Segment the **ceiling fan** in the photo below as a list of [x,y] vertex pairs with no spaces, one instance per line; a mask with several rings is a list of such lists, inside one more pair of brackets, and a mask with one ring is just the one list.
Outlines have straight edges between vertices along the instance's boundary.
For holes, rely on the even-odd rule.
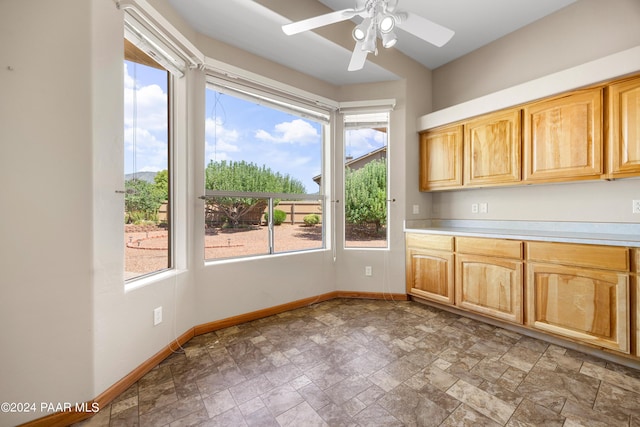
[[364,20],[354,28],[352,35],[356,43],[348,68],[349,72],[363,69],[368,52],[377,55],[377,40],[379,36],[383,47],[389,48],[395,45],[398,39],[394,31],[396,26],[438,47],[443,46],[452,38],[455,32],[418,15],[396,9],[398,0],[356,0],[356,7],[336,11],[284,25],[282,27],[283,32],[288,35],[292,35],[335,23],[351,19],[358,15]]

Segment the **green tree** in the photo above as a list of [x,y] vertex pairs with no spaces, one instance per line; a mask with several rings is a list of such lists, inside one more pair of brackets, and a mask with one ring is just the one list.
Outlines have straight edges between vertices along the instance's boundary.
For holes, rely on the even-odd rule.
[[125,223],[134,223],[141,220],[157,221],[157,217],[158,211],[161,205],[166,199],[166,194],[158,189],[155,185],[143,180],[134,178],[125,182],[125,187],[126,191],[125,196]]
[[385,159],[377,159],[366,164],[363,168],[355,170],[347,168],[345,172],[345,214],[347,222],[355,224],[374,223],[376,226],[376,232],[380,230],[381,226],[386,224],[387,204],[387,171]]
[[[287,174],[283,175],[278,172],[274,172],[265,166],[260,167],[256,164],[244,161],[234,162],[221,161],[217,162],[211,161],[205,170],[206,188],[211,190],[224,191],[260,192],[300,194],[306,194],[306,189],[302,183]],[[233,227],[237,227],[241,219],[251,212],[260,211],[260,215],[265,206],[264,199],[234,197],[217,197],[208,202],[213,210],[223,213],[229,220]]]
[[164,196],[163,202],[164,201],[168,200],[168,185],[169,179],[168,174],[168,170],[164,170],[160,171],[155,175],[154,180],[154,185],[155,189],[158,193],[158,196]]

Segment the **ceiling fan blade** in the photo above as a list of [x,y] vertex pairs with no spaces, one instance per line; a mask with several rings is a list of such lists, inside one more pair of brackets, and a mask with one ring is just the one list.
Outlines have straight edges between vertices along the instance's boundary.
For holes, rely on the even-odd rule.
[[355,17],[358,12],[354,9],[345,9],[314,17],[284,25],[282,27],[283,32],[288,35],[293,35],[295,34],[331,24],[347,20]]
[[348,71],[356,71],[361,70],[364,66],[367,57],[368,51],[362,49],[363,42],[357,42],[353,51],[350,62],[348,67]]
[[431,21],[418,15],[408,12],[403,12],[402,15],[404,15],[398,24],[400,28],[440,48],[452,38],[455,33],[454,31]]

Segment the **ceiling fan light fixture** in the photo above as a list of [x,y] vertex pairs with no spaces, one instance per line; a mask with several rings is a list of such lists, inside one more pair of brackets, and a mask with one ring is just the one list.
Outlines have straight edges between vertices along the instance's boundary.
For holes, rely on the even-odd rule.
[[369,32],[370,28],[370,24],[371,18],[366,18],[362,23],[358,25],[353,29],[352,34],[353,39],[357,42],[363,42],[366,38]]
[[395,33],[396,32],[390,31],[392,32],[384,33],[382,35],[382,44],[384,48],[390,48],[394,46],[397,42],[397,37]]
[[363,42],[366,37],[366,32],[358,26],[356,27],[355,27],[352,33],[352,35],[353,39],[357,42]]
[[375,54],[377,49],[376,46],[376,38],[377,36],[375,30],[369,30],[366,35],[366,37],[363,43],[362,44],[362,50]]
[[392,32],[396,24],[395,19],[392,15],[384,15],[380,21],[379,22],[379,29],[382,34],[387,34]]

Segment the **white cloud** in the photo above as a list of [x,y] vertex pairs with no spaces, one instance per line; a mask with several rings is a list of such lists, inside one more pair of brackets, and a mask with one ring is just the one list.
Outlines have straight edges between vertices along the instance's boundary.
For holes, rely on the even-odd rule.
[[261,140],[277,143],[306,144],[320,142],[321,136],[316,129],[307,121],[300,119],[296,119],[292,121],[280,123],[276,125],[273,132],[271,133],[261,129],[256,132],[255,137]]
[[[135,132],[135,157],[134,154],[134,128],[126,128],[124,136],[125,146],[125,157],[128,161],[127,172],[142,171],[159,171],[167,168],[167,143],[158,139],[152,133],[145,129],[138,128]],[[135,169],[133,163],[135,158]]]
[[[125,127],[130,127],[134,125],[134,118],[136,127],[142,128],[152,131],[158,131],[167,132],[167,122],[168,99],[167,94],[160,86],[154,84],[145,86],[135,86],[135,81],[128,71],[127,64],[125,64],[124,73],[125,84],[124,99],[124,113]],[[137,108],[134,115],[134,99]]]
[[207,118],[205,122],[205,158],[207,163],[211,160],[218,161],[231,159],[230,153],[239,152],[240,148],[237,144],[239,137],[238,131],[233,129],[226,129],[220,119]]
[[356,158],[382,147],[387,144],[386,143],[387,134],[370,128],[363,128],[365,129],[350,130],[346,132],[345,145],[346,154],[350,155]]

